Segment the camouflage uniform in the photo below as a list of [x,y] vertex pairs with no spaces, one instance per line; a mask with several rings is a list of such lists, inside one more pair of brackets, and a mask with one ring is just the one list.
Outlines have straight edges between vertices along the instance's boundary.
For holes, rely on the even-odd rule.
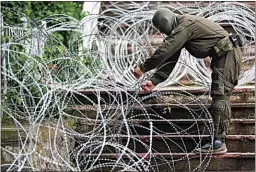
[[225,141],[226,134],[228,129],[231,112],[230,103],[230,97],[232,90],[237,83],[240,70],[242,54],[240,47],[236,47],[230,40],[228,32],[224,30],[221,26],[208,19],[197,16],[189,15],[175,15],[169,10],[164,8],[157,11],[152,19],[153,23],[159,30],[167,35],[167,36],[163,42],[154,53],[151,58],[147,59],[140,67],[143,72],[147,72],[157,67],[157,70],[151,78],[151,80],[155,86],[168,78],[179,58],[182,48],[185,48],[192,55],[197,58],[204,58],[208,56],[212,57],[211,67],[213,71],[212,74],[211,95],[212,97],[211,112],[214,123],[215,131],[214,138]]

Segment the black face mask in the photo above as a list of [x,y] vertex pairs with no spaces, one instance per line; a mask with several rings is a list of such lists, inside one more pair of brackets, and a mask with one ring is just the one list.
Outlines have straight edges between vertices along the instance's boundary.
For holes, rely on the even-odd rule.
[[177,25],[177,17],[173,12],[166,8],[161,8],[157,10],[153,17],[152,21],[155,27],[161,32],[167,35],[170,35],[173,30]]

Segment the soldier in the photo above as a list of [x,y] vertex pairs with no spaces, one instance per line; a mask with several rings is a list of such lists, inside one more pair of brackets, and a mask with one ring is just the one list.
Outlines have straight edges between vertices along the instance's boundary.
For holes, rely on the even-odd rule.
[[[167,36],[162,43],[150,58],[149,58],[142,64],[135,68],[134,73],[135,77],[139,78],[146,72],[156,68],[157,69],[153,76],[142,84],[142,89],[146,91],[150,91],[158,84],[166,80],[173,69],[180,55],[182,48],[185,48],[192,55],[197,58],[205,58],[208,56],[212,57],[211,64],[212,72],[211,95],[212,99],[211,108],[211,113],[214,124],[214,133],[213,154],[220,154],[227,152],[225,141],[227,131],[230,121],[231,112],[230,103],[230,98],[233,88],[237,85],[239,76],[242,56],[241,48],[242,44],[238,41],[225,30],[219,25],[208,19],[196,16],[186,14],[184,15],[178,15],[166,8],[160,8],[155,13],[152,20],[154,26]],[[199,153],[209,152],[211,144],[207,143],[200,148],[195,150]]]

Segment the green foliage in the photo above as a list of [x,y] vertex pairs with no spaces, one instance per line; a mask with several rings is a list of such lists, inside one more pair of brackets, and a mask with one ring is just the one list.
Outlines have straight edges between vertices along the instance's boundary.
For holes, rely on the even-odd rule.
[[[25,106],[30,107],[34,107],[39,104],[41,105],[41,101],[42,95],[46,93],[47,84],[45,85],[46,80],[50,78],[49,75],[57,82],[63,83],[78,79],[81,75],[90,78],[92,72],[89,67],[93,68],[101,64],[91,56],[89,52],[82,55],[78,53],[79,49],[78,45],[82,44],[81,34],[63,31],[48,35],[46,40],[42,57],[31,57],[27,54],[26,49],[22,44],[26,44],[25,42],[30,40],[32,36],[32,28],[39,26],[38,21],[57,14],[62,14],[73,17],[79,20],[83,18],[85,15],[82,11],[82,6],[83,2],[76,2],[72,1],[68,2],[35,2],[37,1],[29,2],[22,2],[14,1],[10,2],[6,1],[7,2],[1,2],[2,10],[1,12],[3,16],[5,26],[18,26],[22,27],[22,17],[26,17],[28,28],[25,33],[25,35],[21,39],[11,38],[4,34],[1,38],[1,42],[8,42],[17,43],[7,47],[10,51],[8,58],[5,58],[7,65],[8,63],[7,70],[12,72],[13,75],[17,80],[9,78],[8,83],[7,94],[1,96],[1,100],[5,106],[13,111],[15,111],[21,115],[26,111]],[[49,73],[47,67],[52,64],[56,64],[58,67],[58,71]],[[69,21],[69,19],[61,19],[61,21],[57,21],[47,22],[47,28],[61,22]],[[20,87],[21,85],[18,81],[22,82],[27,88]],[[87,71],[86,69],[80,67],[84,65],[89,66]],[[72,59],[66,59],[62,57],[69,57]],[[58,60],[62,58],[64,60]]]
[[40,20],[46,17],[58,14],[64,14],[75,18],[79,20],[83,18],[85,15],[82,11],[83,6],[82,3],[84,2],[68,1],[42,1],[44,2],[36,1],[31,1],[33,2],[27,1],[22,2],[16,1],[9,1],[5,2],[1,2],[2,10],[2,12],[4,16],[4,20],[8,25],[16,24],[20,21],[20,17],[24,16],[33,20],[36,21]]
[[[83,2],[76,2],[72,1],[68,2],[52,2],[48,1],[38,2],[35,1],[31,2],[28,1],[24,2],[12,1],[14,2],[1,2],[2,8],[2,12],[4,19],[4,25],[13,25],[17,26],[22,24],[21,18],[26,17],[28,23],[28,27],[34,27],[39,25],[38,21],[45,18],[58,14],[64,14],[75,18],[79,20],[83,18],[85,15],[82,11],[82,6]],[[74,58],[79,56],[79,49],[78,44],[82,45],[81,34],[63,31],[59,31],[47,36],[44,49],[43,59],[47,64],[48,66],[52,64],[57,64],[60,70],[57,75],[62,81],[66,81],[72,78],[73,79],[77,78],[77,76],[71,77],[65,73],[71,73],[77,75],[79,74],[75,71],[80,71],[72,64],[67,64],[71,62],[69,61],[61,62],[53,60],[69,56],[69,58],[71,54],[72,58]],[[25,61],[27,61],[27,57],[24,57],[19,53],[16,58],[20,60],[14,60],[9,62],[12,69],[19,69],[23,67]],[[80,57],[78,61],[83,62],[86,66],[90,66],[93,62],[92,57],[87,57],[89,53],[86,53],[85,57]],[[27,29],[26,36],[22,38],[20,43],[27,41],[31,38],[31,29]],[[6,34],[1,37],[1,42],[20,42],[16,40],[11,40]],[[61,21],[57,21],[47,22],[47,28],[60,22],[69,21],[61,18]],[[26,52],[22,49],[16,45],[9,48],[13,50],[19,52]],[[16,75],[21,76],[21,80],[25,73],[18,70],[14,71]],[[72,68],[73,71],[69,71],[71,70],[67,68]]]

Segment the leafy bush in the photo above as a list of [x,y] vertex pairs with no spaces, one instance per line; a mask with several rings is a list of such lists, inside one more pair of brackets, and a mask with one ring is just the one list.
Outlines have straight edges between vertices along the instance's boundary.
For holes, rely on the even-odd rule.
[[1,2],[2,10],[3,15],[4,13],[4,20],[7,24],[11,25],[19,23],[20,19],[21,18],[17,18],[17,13],[8,13],[8,11],[14,11],[18,12],[21,16],[23,15],[36,21],[40,20],[48,16],[54,15],[57,14],[64,14],[75,18],[79,20],[83,18],[85,15],[82,11],[83,7],[82,2],[66,1],[61,2],[55,1],[45,1],[41,2],[37,1],[29,2],[22,2],[14,1],[10,2],[6,1],[8,2]]

